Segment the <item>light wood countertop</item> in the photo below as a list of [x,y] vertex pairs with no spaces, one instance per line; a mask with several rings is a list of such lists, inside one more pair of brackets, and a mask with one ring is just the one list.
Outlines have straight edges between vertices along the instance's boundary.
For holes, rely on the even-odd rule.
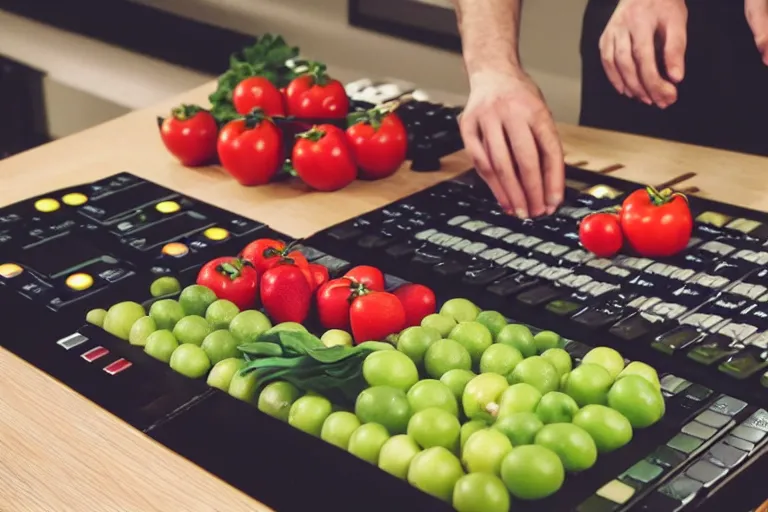
[[[268,509],[147,437],[8,352],[0,348],[0,512],[51,512],[252,511]],[[384,182],[360,182],[333,194],[310,192],[299,185],[281,184],[249,189],[240,187],[218,169],[189,170],[180,166],[167,154],[159,138],[155,118],[181,102],[204,104],[212,83],[152,108],[135,112],[102,125],[0,162],[0,206],[67,186],[93,181],[116,172],[128,171],[197,198],[259,220],[294,237],[305,237],[323,228],[385,204],[469,169],[468,157],[460,153],[444,159],[444,170],[437,173],[411,173],[404,170]],[[677,187],[698,187],[701,195],[755,209],[768,209],[765,177],[768,173],[768,159],[564,125],[561,129],[568,162],[595,171],[622,165],[610,175],[656,185],[687,173],[696,173]]]

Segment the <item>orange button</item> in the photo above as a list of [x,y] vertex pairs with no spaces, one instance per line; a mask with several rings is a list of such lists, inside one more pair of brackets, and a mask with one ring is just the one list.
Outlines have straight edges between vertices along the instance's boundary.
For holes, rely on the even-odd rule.
[[9,279],[15,277],[19,275],[23,272],[23,268],[17,264],[11,263],[8,263],[0,265],[0,276],[5,277],[3,278]]
[[189,253],[189,248],[185,244],[174,242],[165,245],[162,249],[162,254],[173,257],[179,258],[185,256]]
[[92,277],[88,274],[84,273],[76,273],[71,275],[67,278],[65,282],[68,287],[72,289],[77,291],[81,291],[85,290],[89,288],[93,285],[94,281]]

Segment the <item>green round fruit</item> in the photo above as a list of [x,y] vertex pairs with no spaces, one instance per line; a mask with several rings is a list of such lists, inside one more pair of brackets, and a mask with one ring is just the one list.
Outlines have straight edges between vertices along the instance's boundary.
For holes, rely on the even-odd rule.
[[396,477],[402,479],[406,479],[408,474],[409,467],[413,459],[421,450],[418,445],[412,438],[407,435],[397,435],[388,439],[380,449],[378,464],[379,468]]
[[274,326],[267,330],[264,334],[273,334],[279,332],[290,331],[309,332],[302,324],[295,322],[283,322]]
[[150,335],[158,329],[155,322],[150,316],[145,316],[138,319],[133,325],[130,330],[128,340],[131,345],[146,347],[147,340]]
[[560,490],[565,478],[565,472],[559,457],[551,450],[542,446],[533,445],[515,447],[504,459],[501,466],[501,478],[512,495],[522,500],[538,500],[549,496]]
[[228,329],[232,321],[240,312],[239,308],[233,303],[227,300],[217,300],[208,306],[205,313],[205,318],[214,330],[219,330]]
[[452,317],[435,313],[428,315],[423,319],[422,318],[421,326],[426,328],[433,329],[440,333],[440,338],[446,338],[457,323]]
[[407,479],[410,484],[422,491],[447,502],[451,501],[455,485],[464,474],[460,461],[455,455],[445,448],[440,446],[434,446],[419,453],[412,459],[409,467]]
[[[257,403],[257,408],[262,412],[266,414],[287,423],[291,406],[301,395],[300,390],[290,383],[283,381],[273,381],[265,386],[259,395]],[[224,360],[229,361],[230,359]]]
[[610,375],[612,380],[615,380],[622,371],[625,365],[624,359],[618,351],[608,347],[597,347],[592,349],[586,354],[582,360],[582,364],[595,364],[606,369]]
[[369,386],[388,386],[407,391],[420,379],[416,365],[408,356],[401,352],[394,350],[392,351],[379,351],[371,353],[365,358],[362,369],[363,375]]
[[536,387],[526,383],[518,383],[508,387],[501,396],[499,400],[498,417],[520,412],[534,412],[536,409],[543,395]]
[[436,408],[430,408],[415,412],[408,423],[407,432],[422,448],[428,448],[437,446],[441,446],[454,452],[458,452],[460,437],[460,430],[461,426],[456,416],[442,409]]
[[266,332],[273,327],[268,317],[261,312],[256,310],[246,310],[239,313],[233,318],[229,324],[229,330],[242,344],[256,342]]
[[167,276],[163,276],[152,282],[150,286],[150,293],[152,297],[159,297],[178,293],[181,289],[180,282],[175,277]]
[[550,392],[543,395],[537,406],[535,411],[544,424],[561,423],[567,423],[571,422],[574,415],[578,412],[579,408],[575,400],[565,393],[557,392]]
[[239,372],[232,375],[228,390],[228,394],[233,397],[244,402],[255,405],[257,398],[256,394],[258,390],[257,372],[251,372],[244,375]]
[[135,302],[128,301],[116,304],[109,308],[103,320],[102,328],[107,332],[123,340],[128,341],[131,328],[135,322],[147,315],[142,305]]
[[654,424],[660,420],[664,413],[665,409],[664,399],[660,392],[646,379],[639,375],[628,375],[615,382],[609,391],[607,399],[609,407],[619,412],[628,419],[633,428],[645,428]]
[[456,341],[466,348],[470,355],[474,366],[478,366],[483,352],[493,344],[493,337],[490,331],[482,323],[471,321],[465,321],[458,324],[451,332],[448,338]]
[[550,362],[555,368],[561,377],[572,370],[572,360],[569,353],[563,349],[559,348],[551,348],[544,351],[541,356]]
[[441,339],[431,344],[426,352],[424,361],[427,374],[431,377],[437,379],[441,378],[443,374],[452,369],[458,369],[471,370],[472,366],[472,362],[471,355],[463,345],[454,340],[448,339]]
[[462,369],[453,369],[443,374],[439,381],[450,389],[457,401],[461,400],[465,389],[468,382],[474,378],[477,375],[471,371]]
[[468,438],[461,453],[461,459],[465,468],[471,473],[479,472],[499,475],[502,461],[507,454],[513,449],[512,444],[505,434],[496,429],[484,429],[476,432]]
[[377,423],[385,427],[390,434],[400,434],[406,432],[411,416],[411,407],[404,390],[388,386],[374,386],[364,390],[357,396],[355,407],[355,413],[362,423]]
[[591,436],[583,429],[571,423],[554,423],[543,427],[537,434],[535,438],[535,444],[543,446],[555,452],[560,459],[565,470],[571,472],[583,471],[592,467],[597,459],[597,448]]
[[425,379],[418,382],[408,391],[407,396],[411,409],[413,413],[429,408],[435,407],[443,409],[455,416],[459,413],[457,400],[452,390],[442,382],[434,379]]
[[288,423],[292,426],[304,432],[312,435],[316,437],[320,436],[324,422],[332,412],[332,405],[326,398],[319,396],[312,396],[306,395],[299,398],[290,406],[288,417]]
[[534,335],[534,341],[538,353],[541,354],[550,349],[561,348],[563,344],[563,340],[559,334],[555,332],[544,330],[546,331],[541,331]]
[[328,347],[337,346],[353,347],[353,338],[348,332],[338,329],[331,329],[322,334],[320,339],[324,346]]
[[629,420],[617,411],[602,405],[592,404],[584,407],[574,416],[573,423],[588,432],[594,441],[599,452],[606,453],[613,451],[625,445],[631,441],[633,433]]
[[459,298],[455,298],[449,300],[444,303],[439,312],[439,314],[453,318],[457,323],[474,321],[480,313],[480,309],[473,303],[467,299]]
[[488,310],[479,313],[476,320],[479,323],[485,326],[491,333],[495,341],[499,333],[507,324],[506,318],[500,312]]
[[215,364],[222,360],[229,358],[240,357],[240,352],[238,348],[240,342],[227,330],[221,329],[211,332],[203,341],[201,346],[206,353],[213,364]]
[[498,408],[503,394],[509,386],[507,381],[503,376],[493,373],[485,373],[477,376],[467,383],[462,396],[462,404],[465,415],[470,419],[491,422],[498,412]]
[[189,378],[196,379],[204,377],[211,368],[211,363],[205,352],[199,346],[191,344],[181,344],[173,352],[170,359],[170,367],[175,371]]
[[565,392],[573,398],[580,407],[583,407],[590,404],[603,404],[607,403],[607,394],[613,383],[611,376],[607,370],[601,366],[595,364],[583,363],[569,373],[564,388]]
[[501,479],[495,475],[483,473],[473,473],[461,477],[455,484],[452,500],[452,504],[457,512],[508,512],[510,508],[510,498],[509,493]]
[[145,352],[152,357],[169,364],[172,354],[180,346],[170,330],[159,330],[154,332],[147,337],[146,344],[144,348]]
[[181,344],[193,344],[198,346],[202,345],[203,341],[212,331],[210,325],[203,317],[195,315],[190,315],[182,318],[178,321],[173,329],[173,334]]
[[499,343],[495,343],[484,352],[480,360],[479,367],[481,373],[495,373],[506,377],[511,374],[514,369],[523,359],[523,357],[519,350],[509,345]]
[[552,391],[556,391],[559,387],[560,376],[554,366],[546,359],[540,356],[533,356],[525,359],[516,366],[510,375],[510,383],[527,383],[537,388],[543,394]]
[[153,303],[149,311],[149,316],[154,319],[158,329],[164,329],[172,331],[178,321],[184,317],[185,313],[181,305],[176,301],[172,299],[162,299]]
[[661,390],[660,380],[655,369],[648,364],[636,361],[634,361],[629,363],[619,375],[617,380],[629,375],[638,375],[649,381],[657,390]]
[[206,311],[211,304],[217,300],[215,293],[207,287],[200,285],[191,285],[182,290],[178,300],[182,307],[186,315],[195,315],[205,317]]
[[537,350],[533,335],[528,327],[522,324],[510,324],[501,329],[497,337],[496,342],[512,346],[520,351],[522,355],[526,358],[536,355]]
[[501,417],[493,424],[493,428],[498,430],[507,436],[514,447],[525,445],[533,444],[536,435],[544,425],[540,418],[535,413],[529,412],[514,413]]
[[103,309],[93,309],[88,311],[86,315],[86,322],[102,329],[104,321],[107,314],[107,311]]
[[348,445],[348,452],[372,464],[377,465],[382,447],[390,437],[385,427],[375,423],[368,423],[362,425],[355,430],[350,437]]
[[459,453],[463,453],[464,446],[465,446],[468,439],[475,433],[488,427],[488,425],[485,421],[479,420],[470,420],[462,425],[460,431],[460,448]]
[[423,365],[424,357],[429,346],[443,337],[440,331],[432,327],[414,326],[406,329],[401,332],[398,338],[397,345],[397,349],[406,355],[418,366]]
[[344,450],[348,450],[349,442],[352,435],[357,428],[361,426],[359,419],[352,413],[345,411],[338,411],[330,414],[323,424],[320,437],[325,441]]
[[211,387],[213,387],[225,392],[229,391],[230,385],[234,375],[242,369],[245,364],[244,359],[236,358],[229,358],[218,362],[214,365],[209,374],[207,380],[207,384]]

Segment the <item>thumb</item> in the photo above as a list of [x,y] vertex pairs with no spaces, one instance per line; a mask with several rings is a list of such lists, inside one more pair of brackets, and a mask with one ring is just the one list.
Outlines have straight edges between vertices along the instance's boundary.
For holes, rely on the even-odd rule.
[[764,0],[745,0],[745,12],[747,20],[752,31],[757,48],[761,55],[764,63],[768,66],[768,1]]
[[687,44],[687,38],[685,18],[670,20],[663,28],[663,42],[664,40],[663,53],[664,61],[668,76],[673,82],[678,83],[683,80],[685,72],[685,55]]

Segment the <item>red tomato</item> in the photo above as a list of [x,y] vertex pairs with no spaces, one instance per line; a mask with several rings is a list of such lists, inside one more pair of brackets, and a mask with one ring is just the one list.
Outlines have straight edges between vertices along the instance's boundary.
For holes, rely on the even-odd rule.
[[241,253],[241,257],[251,263],[258,271],[261,276],[268,270],[279,264],[292,264],[297,266],[307,278],[307,280],[313,290],[315,289],[314,282],[314,278],[309,268],[309,264],[304,255],[299,251],[291,250],[290,246],[286,246],[284,242],[271,239],[258,239],[248,244]]
[[378,269],[371,266],[362,265],[354,267],[345,273],[344,277],[349,279],[364,286],[369,290],[374,291],[384,291],[385,287],[385,278],[382,272]]
[[586,217],[580,222],[579,229],[579,234],[580,240],[584,248],[601,258],[609,258],[619,252],[623,244],[623,236],[619,220],[618,215],[610,213],[596,213]]
[[267,116],[285,116],[284,98],[280,90],[267,79],[259,76],[255,76],[246,79],[240,82],[234,89],[232,99],[235,109],[239,114],[244,115],[248,114],[255,108],[260,108]]
[[219,299],[229,300],[243,310],[255,307],[257,304],[259,288],[258,289],[259,275],[256,269],[247,262],[238,258],[228,257],[222,257],[210,261],[201,268],[197,278],[197,284],[207,287],[213,291]]
[[314,189],[328,192],[338,190],[345,187],[355,180],[357,173],[356,165],[343,133],[339,128],[331,125],[321,125],[299,135],[292,151],[292,163],[295,170],[300,179],[309,186]]
[[225,126],[219,135],[218,144],[218,152],[222,167],[238,181],[242,186],[251,186],[267,184],[282,167],[284,160],[282,134],[272,121],[262,113],[255,111],[244,118],[232,121]]
[[179,160],[183,165],[192,167],[210,163],[216,155],[216,151],[218,132],[218,126],[213,116],[207,111],[198,106],[190,105],[182,105],[173,109],[170,117],[163,119],[160,125],[161,138],[167,150]]
[[303,119],[345,119],[349,111],[349,101],[344,87],[339,81],[332,79],[326,74],[324,65],[313,64],[307,73],[294,79],[286,88],[285,93],[288,115]]
[[347,138],[362,176],[368,179],[380,179],[390,176],[398,170],[405,160],[408,145],[406,128],[395,113],[389,113],[382,116],[377,109],[373,109],[346,130]]
[[350,323],[353,336],[356,343],[367,341],[383,341],[391,334],[399,333],[406,326],[406,313],[400,301],[395,295],[385,292],[370,292],[359,296],[354,299],[350,308]]
[[405,311],[406,317],[406,327],[418,326],[425,317],[436,312],[436,297],[433,291],[429,288],[420,284],[404,284],[396,289],[393,293],[401,302]]
[[315,289],[316,289],[328,282],[330,277],[328,269],[324,265],[315,263],[309,263],[309,269],[312,275],[313,280]]
[[260,288],[261,300],[265,310],[272,320],[277,323],[288,322],[303,323],[306,319],[310,309],[312,294],[310,286],[303,272],[296,265],[282,264],[269,269],[261,278]]
[[328,281],[319,287],[316,295],[318,316],[321,325],[327,329],[336,329],[349,330],[350,326],[350,312],[351,300],[353,296],[354,284],[349,279],[343,278]]
[[660,193],[649,187],[645,190],[638,190],[629,195],[623,203],[620,218],[621,227],[628,244],[638,255],[651,258],[668,257],[678,253],[686,248],[691,236],[693,225],[693,220],[687,200],[682,194],[674,194],[668,190]]

